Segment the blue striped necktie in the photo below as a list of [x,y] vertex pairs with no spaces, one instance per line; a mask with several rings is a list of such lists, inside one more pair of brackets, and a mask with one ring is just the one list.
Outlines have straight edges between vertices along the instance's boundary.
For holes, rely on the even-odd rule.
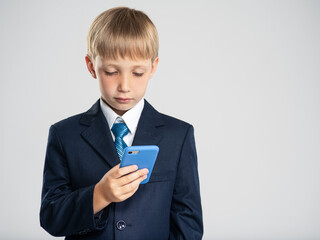
[[122,122],[123,123],[114,123],[111,130],[113,133],[115,137],[115,144],[116,148],[120,161],[122,160],[122,155],[123,157],[124,150],[127,146],[127,144],[123,141],[123,137],[128,134],[129,130],[126,124]]

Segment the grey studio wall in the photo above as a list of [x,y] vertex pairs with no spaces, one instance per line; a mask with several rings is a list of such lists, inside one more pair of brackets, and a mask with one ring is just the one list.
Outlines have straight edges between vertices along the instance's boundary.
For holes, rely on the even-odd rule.
[[158,71],[150,83],[146,97],[158,110],[194,124],[198,155],[205,229],[204,239],[233,240],[320,239],[320,31],[320,1],[203,1],[121,1],[61,1],[0,1],[0,64],[1,113],[0,124],[0,184],[1,188],[0,209],[0,239],[55,239],[40,228],[38,215],[39,211],[45,149],[50,125],[64,118],[87,110],[99,97],[98,83],[87,72],[84,60],[86,52],[86,34],[93,19],[101,12],[111,7],[122,5],[145,11],[157,26],[160,37],[160,62]]

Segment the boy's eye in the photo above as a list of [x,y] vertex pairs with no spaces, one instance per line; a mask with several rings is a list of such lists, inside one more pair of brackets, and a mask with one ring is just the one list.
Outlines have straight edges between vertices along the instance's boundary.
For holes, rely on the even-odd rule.
[[111,72],[105,71],[105,74],[109,76],[111,76],[117,73],[118,72]]
[[144,76],[142,75],[145,73],[140,73],[134,72],[133,74],[138,77]]

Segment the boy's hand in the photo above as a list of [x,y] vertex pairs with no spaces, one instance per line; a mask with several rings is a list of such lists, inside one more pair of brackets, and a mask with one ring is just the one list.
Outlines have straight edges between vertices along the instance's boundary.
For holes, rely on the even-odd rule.
[[98,212],[108,205],[112,202],[122,202],[130,197],[136,192],[139,187],[139,185],[143,180],[147,178],[148,169],[141,169],[137,171],[138,167],[135,165],[119,168],[120,164],[118,164],[107,172],[103,177],[96,185],[94,191],[94,199],[93,203],[94,207],[94,213]]

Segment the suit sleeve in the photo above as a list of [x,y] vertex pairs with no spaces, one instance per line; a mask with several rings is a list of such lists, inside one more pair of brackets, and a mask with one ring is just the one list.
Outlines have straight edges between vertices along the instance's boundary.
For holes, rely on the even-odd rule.
[[95,215],[93,209],[93,195],[94,185],[79,189],[72,190],[69,174],[69,171],[63,147],[60,141],[56,127],[51,125],[49,133],[43,176],[43,183],[40,216],[40,223],[43,228],[52,235],[57,236],[64,236],[80,234],[81,235],[96,230],[103,229],[106,224],[105,212],[103,211]]
[[203,225],[199,181],[196,150],[194,136],[194,130],[192,126],[190,126],[186,135],[183,146],[181,151],[177,175],[175,184],[171,209],[170,239],[201,239],[203,234]]

